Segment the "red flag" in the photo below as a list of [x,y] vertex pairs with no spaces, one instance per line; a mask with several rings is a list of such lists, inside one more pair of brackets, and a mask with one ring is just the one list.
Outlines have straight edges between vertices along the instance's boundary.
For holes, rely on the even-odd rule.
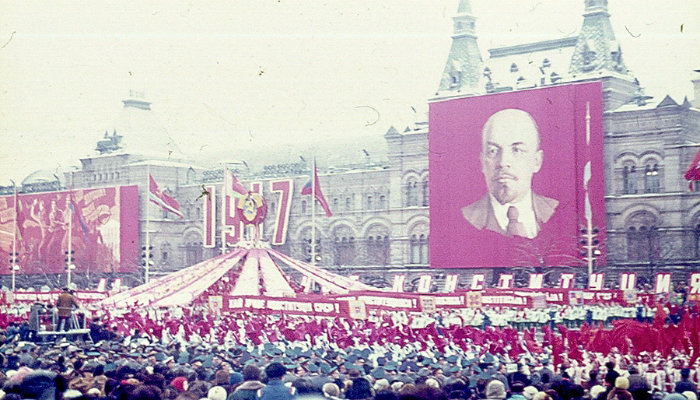
[[310,195],[313,193],[323,209],[327,217],[333,216],[327,201],[321,190],[318,176],[317,171],[316,164],[314,161],[313,178],[310,178],[303,187],[301,191],[301,195]]
[[225,179],[229,178],[230,183],[226,185],[226,189],[230,188],[232,191],[232,197],[239,198],[248,194],[248,190],[241,184],[233,173],[233,172],[227,169],[228,173],[225,177]]
[[697,165],[700,163],[700,148],[698,151],[685,174],[684,175],[685,179],[689,181],[689,187],[692,191],[693,182],[700,181],[700,166]]
[[177,214],[180,218],[184,218],[184,216],[180,210],[180,206],[178,202],[173,198],[162,192],[159,188],[153,177],[149,173],[149,197],[150,201],[156,204],[165,210],[172,213]]
[[657,305],[655,316],[653,322],[653,327],[657,329],[661,329],[665,326],[665,322],[668,316],[664,309],[664,308],[663,304],[659,303]]

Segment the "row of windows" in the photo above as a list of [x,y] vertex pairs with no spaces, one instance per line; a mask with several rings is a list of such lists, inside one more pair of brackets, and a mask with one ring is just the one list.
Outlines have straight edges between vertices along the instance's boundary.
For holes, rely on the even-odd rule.
[[636,166],[632,165],[623,167],[622,173],[623,193],[626,194],[637,194],[638,192],[639,176],[641,175],[643,179],[643,193],[659,193],[661,189],[660,186],[660,179],[659,168],[657,164],[650,164],[645,166],[644,171],[638,171]]
[[[330,244],[330,251],[333,265],[354,265],[357,261],[356,259],[358,247],[358,241],[353,236],[347,237],[335,237]],[[370,235],[364,242],[367,258],[367,265],[388,265],[390,262],[390,240],[389,236],[379,235],[374,236]],[[409,264],[429,264],[428,241],[428,236],[424,234],[413,234],[410,239],[409,260]],[[312,260],[311,239],[304,239],[302,242],[302,259],[308,263]],[[320,239],[316,239],[315,248],[313,252],[316,256],[316,261],[321,261],[320,255],[323,253],[323,244]]]
[[[388,265],[390,262],[390,241],[388,236],[376,235],[378,236],[368,236],[365,242],[365,246],[367,253],[367,263],[370,265]],[[357,243],[354,237],[335,237],[331,245],[332,265],[353,265],[356,263]],[[312,261],[312,248],[310,239],[306,239],[302,241],[302,259],[307,262]],[[323,251],[321,239],[316,239],[315,248],[313,252],[316,256],[316,261],[320,261],[320,255]]]
[[104,182],[118,180],[120,179],[120,172],[116,172],[94,173],[92,176],[92,181],[95,182]]
[[[647,262],[657,264],[663,261],[670,256],[669,249],[665,249],[661,234],[656,226],[642,226],[638,227],[629,227],[626,232],[627,246],[627,256],[629,261]],[[700,258],[700,223],[695,228],[693,234],[693,254],[695,258]]]

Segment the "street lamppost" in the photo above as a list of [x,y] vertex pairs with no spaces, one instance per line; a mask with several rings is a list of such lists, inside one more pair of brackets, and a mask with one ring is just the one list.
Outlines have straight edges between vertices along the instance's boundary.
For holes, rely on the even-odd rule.
[[598,228],[592,227],[589,218],[587,227],[581,229],[582,238],[581,243],[583,247],[582,255],[585,257],[587,264],[587,270],[589,278],[593,273],[593,269],[595,261],[595,258],[601,254],[600,250],[597,247],[599,243],[597,236],[599,232]]
[[[67,284],[66,286],[70,289],[72,288],[71,283],[72,271],[77,267],[73,264],[74,258],[74,252],[71,248],[71,250],[65,252],[66,256],[65,260],[66,262],[66,267],[65,267],[67,275]],[[70,245],[70,238],[69,240],[69,247]]]
[[150,268],[155,264],[152,260],[152,254],[153,246],[147,245],[149,246],[142,246],[142,266],[144,267],[145,275],[145,283],[148,283],[150,280]]
[[11,275],[12,279],[11,285],[12,291],[13,293],[16,289],[16,273],[20,268],[18,264],[17,265],[17,260],[18,252],[14,251],[9,255],[11,255],[10,262]]

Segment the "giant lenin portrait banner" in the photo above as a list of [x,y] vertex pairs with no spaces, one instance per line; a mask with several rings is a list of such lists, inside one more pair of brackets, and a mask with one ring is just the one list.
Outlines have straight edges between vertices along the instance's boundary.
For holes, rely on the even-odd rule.
[[[69,246],[69,230],[75,272],[132,272],[138,267],[138,191],[136,186],[112,187],[18,195],[16,208],[13,195],[0,197],[0,248],[4,254],[0,259],[0,274],[10,274],[10,257],[14,239],[21,274],[65,273],[66,256]],[[17,230],[14,236],[15,216]]]
[[[599,81],[431,102],[429,116],[430,263],[434,267],[585,266],[586,259],[582,254],[582,228],[586,228],[588,217],[596,231],[596,239],[603,243],[605,234],[602,85]],[[605,249],[601,245],[597,265],[605,264]]]

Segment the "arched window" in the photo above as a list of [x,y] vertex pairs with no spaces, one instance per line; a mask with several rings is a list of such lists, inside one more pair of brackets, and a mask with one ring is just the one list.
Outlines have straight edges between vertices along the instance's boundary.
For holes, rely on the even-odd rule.
[[626,223],[627,227],[627,252],[629,261],[634,261],[652,264],[659,264],[661,255],[660,252],[660,233],[656,224],[656,219],[653,214],[647,211],[641,211],[631,216]]
[[[591,67],[594,62],[596,58],[596,52],[594,46],[592,42],[586,41],[583,48],[582,55],[582,61],[585,67]],[[588,68],[585,69],[588,70]]]
[[374,205],[373,204],[373,198],[370,194],[368,197],[367,195],[367,210],[372,210]]
[[335,249],[334,250],[334,264],[339,266],[342,265],[353,265],[354,261],[355,251],[355,241],[354,237],[335,237],[334,240]]
[[302,200],[301,203],[301,214],[305,215],[307,212],[307,204],[306,200]]
[[345,202],[345,210],[348,211],[352,211],[352,206],[351,199],[350,197],[346,197]]
[[196,264],[202,261],[202,244],[197,242],[193,241],[191,242],[187,242],[185,246],[186,261],[188,266]]
[[660,193],[660,180],[658,168],[657,163],[652,165],[648,165],[645,167],[644,186],[645,193]]
[[420,260],[420,264],[428,264],[428,239],[427,235],[421,234],[419,237],[419,248]]
[[418,206],[418,186],[416,181],[408,181],[406,188],[406,207]]
[[339,199],[337,198],[333,198],[333,210],[339,210]]
[[636,168],[633,164],[632,166],[625,166],[623,169],[623,194],[637,194]]
[[367,258],[370,265],[389,265],[390,247],[388,232],[385,228],[379,227],[373,227],[366,239]]
[[428,178],[425,178],[422,182],[422,188],[421,186],[422,191],[421,194],[422,194],[421,198],[422,200],[421,205],[424,206],[428,206],[429,204]]
[[415,235],[411,235],[410,244],[410,254],[409,261],[410,259],[410,264],[419,264],[420,262],[420,249],[418,236],[414,234]]
[[387,207],[386,202],[386,196],[382,195],[379,198],[379,202],[378,209],[382,210],[386,210]]

